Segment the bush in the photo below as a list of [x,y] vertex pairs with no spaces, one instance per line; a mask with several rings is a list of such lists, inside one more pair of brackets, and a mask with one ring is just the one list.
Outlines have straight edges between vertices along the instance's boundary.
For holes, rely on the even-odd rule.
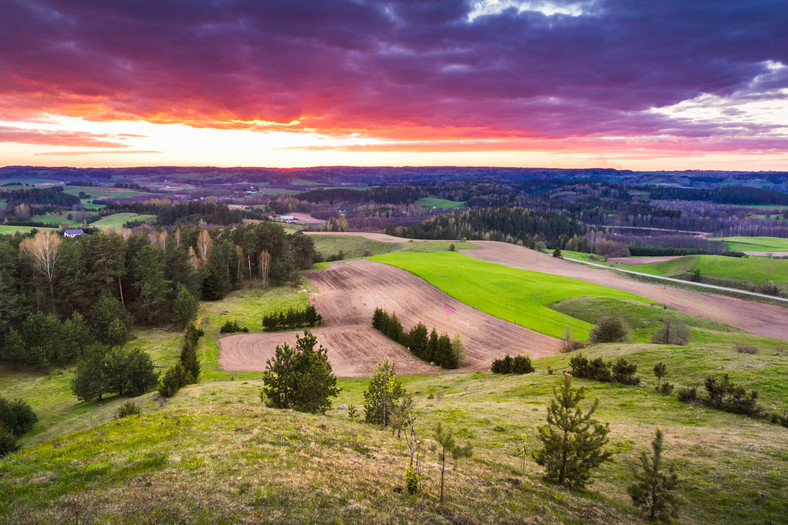
[[0,395],[0,425],[3,425],[17,437],[27,432],[33,428],[34,423],[38,421],[37,416],[28,403],[21,399],[16,399],[12,401],[8,401]]
[[19,448],[15,434],[4,424],[0,421],[0,455],[6,455],[17,450]]
[[626,324],[621,318],[614,316],[607,316],[600,319],[589,334],[589,338],[592,343],[600,343],[623,342],[628,338],[629,330]]
[[667,395],[671,394],[674,389],[674,387],[671,383],[667,382],[666,382],[656,387],[656,391],[661,394]]
[[659,344],[684,345],[688,344],[690,337],[690,332],[685,322],[681,320],[668,318],[663,319],[663,326],[653,335],[651,342],[655,344]]
[[619,358],[612,367],[612,380],[620,384],[627,385],[638,385],[640,382],[640,378],[635,375],[637,371],[637,365],[629,362],[624,358]]
[[677,397],[680,402],[689,403],[693,403],[697,402],[697,387],[685,387],[677,392]]
[[567,353],[575,351],[581,349],[585,348],[586,346],[582,341],[576,340],[565,340],[561,349],[562,353]]
[[123,403],[119,408],[117,414],[117,419],[123,418],[128,416],[140,414],[140,410],[137,404],[133,401],[130,400]]
[[492,361],[491,370],[493,373],[504,374],[523,374],[535,372],[534,371],[530,357],[526,355],[522,355],[512,358],[507,354],[503,359],[499,359]]
[[220,333],[230,333],[241,332],[248,333],[249,329],[245,327],[241,327],[238,321],[226,321],[220,329]]
[[753,416],[757,417],[763,412],[762,408],[757,404],[758,392],[754,390],[748,394],[744,388],[733,383],[729,378],[728,373],[721,377],[708,376],[705,381],[704,384],[708,397],[702,401],[708,406],[732,413]]
[[740,344],[740,343],[735,345],[735,350],[736,348],[737,353],[752,354],[758,354],[758,348],[752,345],[746,344]]

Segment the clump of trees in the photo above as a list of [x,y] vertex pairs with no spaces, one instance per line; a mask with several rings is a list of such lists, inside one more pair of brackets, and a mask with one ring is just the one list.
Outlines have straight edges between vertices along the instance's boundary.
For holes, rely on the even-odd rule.
[[380,331],[389,338],[407,348],[415,356],[429,363],[433,363],[446,369],[455,369],[460,367],[465,358],[465,347],[460,334],[456,334],[452,339],[446,334],[439,335],[434,328],[428,333],[426,326],[421,321],[412,327],[410,331],[406,332],[395,313],[390,314],[378,306],[373,313],[372,326]]
[[184,336],[184,342],[178,362],[167,370],[160,383],[158,389],[159,394],[163,397],[172,397],[182,388],[190,384],[194,384],[198,382],[201,369],[197,355],[197,349],[199,338],[205,334],[195,323],[191,323],[187,329]]
[[593,343],[600,343],[623,342],[629,337],[629,329],[624,320],[616,316],[605,316],[600,319],[592,329],[589,334],[589,340]]
[[247,333],[249,330],[245,327],[241,327],[238,321],[231,321],[229,320],[224,323],[220,329],[220,333],[229,333],[242,332]]
[[530,357],[526,355],[519,355],[512,358],[508,353],[504,358],[493,360],[491,367],[491,372],[499,374],[523,374],[535,372],[531,361]]
[[637,369],[637,365],[628,361],[626,358],[620,358],[614,362],[606,361],[600,357],[590,360],[581,354],[578,354],[570,359],[570,365],[573,377],[593,379],[604,382],[614,382],[626,385],[638,385],[640,382],[640,377],[636,375]]
[[109,347],[102,345],[93,345],[88,351],[88,355],[79,364],[71,384],[72,391],[80,400],[89,401],[96,399],[100,401],[106,394],[116,394],[122,396],[136,397],[155,387],[158,381],[158,374],[149,355],[140,349],[124,350],[120,347]]
[[38,417],[27,402],[21,399],[7,400],[0,394],[0,455],[5,455],[18,449],[17,438],[32,429],[34,424],[38,421]]
[[263,375],[263,397],[270,408],[289,408],[304,412],[324,413],[331,408],[331,398],[337,396],[340,390],[336,385],[336,378],[328,361],[326,349],[321,345],[316,349],[317,339],[309,330],[305,330],[303,336],[296,336],[296,346],[292,349],[286,342],[275,348],[275,356],[267,361],[266,370]]
[[309,328],[319,326],[322,321],[322,316],[317,313],[314,306],[310,305],[303,310],[298,310],[294,308],[290,308],[286,311],[281,311],[269,314],[263,316],[262,322],[264,331],[268,331],[289,330],[297,328]]
[[592,417],[598,405],[597,399],[589,411],[583,412],[579,405],[585,396],[584,386],[578,389],[571,387],[571,375],[565,374],[560,388],[553,387],[554,398],[547,412],[547,424],[538,428],[538,435],[542,448],[533,453],[537,463],[545,468],[545,477],[551,481],[576,487],[583,487],[589,483],[593,470],[609,459],[612,453],[605,449],[609,427]]

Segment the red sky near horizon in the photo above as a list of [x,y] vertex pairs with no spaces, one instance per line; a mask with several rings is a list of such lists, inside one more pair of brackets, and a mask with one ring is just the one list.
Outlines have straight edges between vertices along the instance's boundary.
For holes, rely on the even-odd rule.
[[3,0],[0,11],[0,164],[99,166],[172,165],[262,166],[357,165],[462,165],[687,169],[788,170],[788,5],[783,1],[589,0],[373,1],[137,0],[131,3],[96,0]]

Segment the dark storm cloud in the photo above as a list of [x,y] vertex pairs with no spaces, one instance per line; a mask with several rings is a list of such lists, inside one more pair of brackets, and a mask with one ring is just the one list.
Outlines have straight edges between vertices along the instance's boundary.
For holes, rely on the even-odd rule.
[[85,112],[87,118],[142,118],[154,121],[185,121],[201,126],[226,126],[231,119],[287,122],[306,116],[303,127],[375,134],[405,126],[431,137],[446,128],[486,129],[492,134],[554,138],[595,134],[727,134],[727,130],[641,112],[707,94],[757,98],[760,92],[788,87],[786,69],[770,72],[767,63],[788,64],[788,8],[783,0],[741,1],[604,0],[579,3],[585,11],[577,17],[513,9],[469,19],[470,5],[455,1],[247,1],[137,0],[130,2],[64,0],[12,1],[0,5],[0,115]]

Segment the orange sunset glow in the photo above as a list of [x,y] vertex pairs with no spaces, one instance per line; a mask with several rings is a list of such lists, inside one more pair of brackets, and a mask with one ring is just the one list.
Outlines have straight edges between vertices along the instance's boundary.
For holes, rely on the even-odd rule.
[[73,2],[45,0],[34,2],[11,1],[0,4],[0,24],[5,42],[0,48],[0,165],[82,166],[190,165],[291,167],[325,165],[485,165],[489,166],[608,167],[641,170],[707,169],[780,170],[788,168],[788,44],[785,39],[788,10],[779,1],[750,5],[700,1],[690,12],[681,2],[632,3],[618,0],[535,2],[530,1],[434,2],[190,2],[188,12],[176,2]]

